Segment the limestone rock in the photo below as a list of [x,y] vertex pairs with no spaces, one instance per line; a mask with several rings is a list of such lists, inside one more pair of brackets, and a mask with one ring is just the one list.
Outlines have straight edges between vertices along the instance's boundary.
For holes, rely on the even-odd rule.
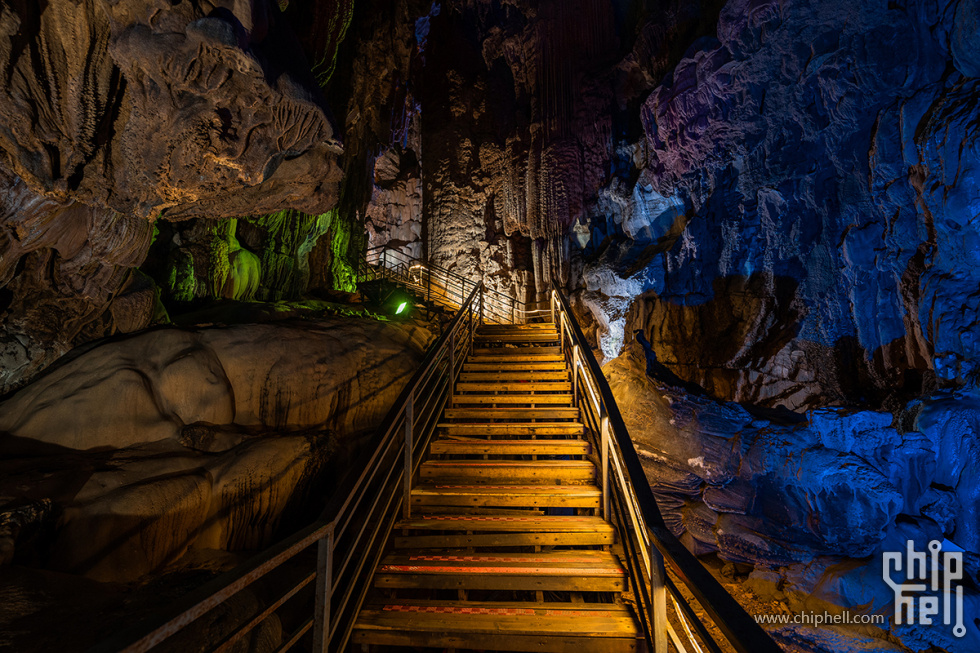
[[142,262],[152,239],[153,225],[141,218],[74,202],[60,203],[31,191],[22,180],[0,169],[0,362],[0,395],[20,386],[73,347],[107,335],[130,332],[145,327],[154,316],[155,302],[154,286],[149,281],[132,270]]
[[[781,424],[753,418],[741,407],[690,393],[647,376],[648,358],[639,343],[633,343],[623,355],[603,367],[670,529],[701,551],[717,551],[723,559],[739,562],[785,565],[819,555],[860,558],[874,554],[899,515],[921,520],[921,537],[948,537],[972,551],[976,546],[972,538],[973,515],[980,503],[976,496],[973,443],[980,428],[973,424],[973,395],[937,396],[924,401],[915,430],[901,432],[893,427],[892,414],[832,409],[813,411],[808,422]],[[954,498],[937,487],[953,487]],[[958,461],[954,466],[937,464],[942,460]]]
[[5,6],[0,16],[0,67],[9,83],[0,88],[2,123],[0,146],[6,164],[35,191],[61,202],[74,200],[147,218],[159,215],[226,217],[277,210],[285,205],[319,214],[335,205],[339,174],[336,137],[300,48],[271,3],[165,3],[85,1]]
[[0,432],[82,450],[97,447],[119,448],[146,442],[181,438],[183,426],[201,422],[267,429],[290,430],[320,427],[349,432],[365,429],[395,398],[398,389],[390,381],[408,377],[413,369],[414,356],[404,354],[413,334],[383,323],[334,319],[317,324],[246,325],[194,331],[159,329],[100,346],[63,365],[0,404]]

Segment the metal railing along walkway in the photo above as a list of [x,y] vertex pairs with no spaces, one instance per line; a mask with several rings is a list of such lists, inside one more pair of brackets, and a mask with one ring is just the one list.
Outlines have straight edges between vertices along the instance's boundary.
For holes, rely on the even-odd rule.
[[[408,255],[383,245],[367,250],[358,268],[358,282],[380,279],[387,279],[412,289],[426,302],[438,304],[456,310],[479,283],[446,269]],[[516,324],[547,320],[550,314],[546,301],[543,306],[529,305],[505,294],[483,287],[483,318],[487,323]]]
[[[474,334],[486,315],[504,316],[488,309],[488,294],[478,282],[462,300],[460,309],[387,415],[372,442],[333,495],[319,520],[226,574],[222,574],[149,622],[138,624],[91,650],[100,653],[153,651],[242,590],[263,578],[280,580],[278,597],[225,635],[216,646],[197,650],[226,651],[285,605],[307,616],[284,636],[278,652],[294,649],[341,653],[347,648],[355,621],[372,582],[372,575],[384,553],[394,524],[400,516],[444,408],[451,399],[456,378],[473,347]],[[667,529],[609,387],[563,295],[554,289],[547,312],[559,329],[562,353],[572,370],[573,392],[594,451],[598,451],[602,517],[614,524],[647,648],[654,653],[724,651],[722,644],[741,653],[778,653],[781,649]],[[390,273],[411,274],[410,264]],[[696,602],[689,601],[677,585],[683,585]],[[674,607],[674,620],[668,619],[668,599]],[[394,270],[384,263],[381,270]]]

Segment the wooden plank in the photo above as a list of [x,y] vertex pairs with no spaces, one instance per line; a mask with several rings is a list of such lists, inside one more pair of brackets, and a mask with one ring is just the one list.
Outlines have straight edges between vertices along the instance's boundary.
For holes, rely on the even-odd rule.
[[587,455],[591,450],[590,444],[583,440],[570,439],[566,440],[501,440],[468,439],[464,440],[436,440],[430,444],[430,454],[444,454],[467,455],[478,454],[503,455]]
[[373,586],[384,589],[448,589],[526,591],[580,591],[621,592],[626,590],[625,574],[609,575],[600,574],[586,575],[577,572],[573,575],[566,575],[571,570],[558,570],[553,574],[542,574],[538,568],[522,573],[502,573],[502,568],[480,573],[468,573],[450,565],[443,568],[452,570],[446,573],[387,573],[382,565],[375,574]]
[[510,343],[514,344],[521,343],[535,344],[559,342],[561,337],[556,333],[500,333],[491,335],[477,335],[474,340],[474,345],[482,345],[486,343]]
[[480,355],[503,355],[512,356],[537,355],[561,355],[561,347],[533,346],[516,347],[502,346],[498,347],[492,347],[474,348],[470,355],[482,356]]
[[590,516],[530,516],[524,517],[472,516],[420,515],[413,518],[396,522],[395,530],[448,531],[460,530],[478,532],[496,531],[505,532],[523,532],[527,531],[564,533],[583,532],[599,532],[611,534],[615,531],[612,525],[600,517]]
[[554,381],[540,382],[532,381],[503,383],[479,382],[459,382],[456,386],[456,392],[536,392],[540,391],[571,392],[572,384],[568,381],[563,379]]
[[552,322],[528,322],[530,323],[514,324],[484,324],[479,327],[480,330],[520,330],[547,329],[556,330],[556,325]]
[[564,533],[526,532],[487,533],[397,536],[392,538],[396,548],[437,548],[441,549],[475,547],[516,547],[539,546],[589,546],[612,545],[615,539],[613,533],[609,532],[570,532]]
[[556,405],[571,406],[573,399],[571,394],[550,393],[552,394],[503,394],[499,395],[487,394],[454,394],[454,405],[493,404]]
[[555,371],[541,370],[526,370],[513,372],[503,372],[494,367],[494,370],[481,372],[461,372],[458,377],[458,381],[465,382],[492,382],[507,381],[530,382],[557,381],[569,381],[570,375],[567,369]]
[[492,354],[485,355],[470,355],[467,359],[467,363],[477,364],[480,363],[501,363],[501,368],[506,369],[514,365],[533,362],[545,362],[560,363],[564,364],[565,359],[562,355],[544,354],[527,354],[519,356],[514,355]]
[[448,419],[495,420],[526,420],[541,419],[546,420],[569,419],[580,419],[579,408],[552,407],[548,408],[503,408],[482,407],[478,408],[446,408],[443,416]]
[[439,423],[438,428],[443,430],[448,435],[487,436],[491,437],[505,435],[515,436],[532,435],[580,435],[584,433],[584,425],[576,422],[507,422],[501,423],[466,424]]
[[371,629],[367,626],[355,627],[351,640],[354,644],[367,644],[456,650],[461,649],[548,653],[567,653],[571,651],[578,653],[633,653],[638,651],[638,639],[612,638],[593,638],[546,634],[538,635],[533,634],[513,635],[506,633],[454,633],[445,629],[432,631],[388,629],[382,630]]
[[458,482],[462,484],[473,484],[481,482],[500,482],[527,483],[536,482],[553,484],[557,482],[566,483],[580,483],[593,482],[595,478],[595,469],[592,463],[586,460],[487,461],[446,460],[448,461],[427,461],[421,466],[420,477],[424,480],[430,480],[434,482]]
[[432,506],[443,505],[466,506],[547,507],[575,507],[594,508],[599,506],[601,491],[593,486],[556,486],[538,485],[512,486],[456,485],[433,485],[420,486],[412,490],[411,502],[413,506]]
[[380,569],[394,573],[399,570],[384,570],[385,566],[402,567],[413,567],[397,573],[415,573],[416,568],[432,568],[434,573],[454,573],[457,568],[467,572],[492,573],[525,573],[527,569],[538,569],[543,574],[552,575],[571,568],[594,570],[605,575],[617,575],[623,573],[622,564],[614,555],[606,551],[588,550],[565,550],[532,553],[524,552],[495,552],[485,553],[463,552],[396,552],[386,555]]
[[510,363],[505,366],[499,363],[477,363],[465,362],[463,368],[463,372],[498,372],[539,371],[567,371],[565,363],[563,362],[530,362]]
[[[527,609],[534,610],[536,614],[556,613],[552,616],[580,614],[584,611],[589,612],[607,612],[611,615],[618,614],[633,615],[632,608],[622,603],[571,603],[559,601],[541,603],[525,601],[466,601],[464,605],[468,608],[494,608]],[[397,599],[389,599],[385,598],[372,600],[365,602],[364,608],[370,610],[379,610],[392,603],[425,607],[450,605],[455,607],[459,602],[448,602],[444,600],[432,599],[401,598]]]

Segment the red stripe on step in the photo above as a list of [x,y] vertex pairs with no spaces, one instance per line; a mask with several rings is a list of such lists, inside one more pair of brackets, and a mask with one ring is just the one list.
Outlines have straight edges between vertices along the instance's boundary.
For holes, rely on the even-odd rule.
[[[497,516],[467,516],[463,517],[451,515],[426,515],[421,518],[427,520],[460,521],[504,521],[511,522],[536,521],[548,518],[539,516],[537,517],[523,517],[517,516],[513,517]],[[592,522],[595,518],[589,517],[576,517],[570,516],[560,518],[561,522],[571,521]]]
[[605,568],[549,568],[527,567],[472,567],[450,566],[398,565],[382,565],[378,570],[383,573],[413,573],[417,572],[440,573],[516,574],[552,575],[575,576],[593,575],[610,576],[619,576],[624,574],[623,569]]
[[[408,560],[416,561],[473,562],[508,561],[509,562],[546,562],[551,558],[547,556],[531,556],[516,558],[513,557],[503,558],[496,556],[411,556]],[[586,563],[595,561],[595,557],[568,557],[562,556],[562,562],[581,562]]]
[[551,487],[573,488],[586,487],[588,486],[557,486],[535,485],[529,485],[521,486],[515,485],[501,486],[481,485],[433,485],[428,487],[439,489],[457,489],[464,488],[471,489],[475,488],[482,489],[505,489],[509,490],[516,489],[539,489]]

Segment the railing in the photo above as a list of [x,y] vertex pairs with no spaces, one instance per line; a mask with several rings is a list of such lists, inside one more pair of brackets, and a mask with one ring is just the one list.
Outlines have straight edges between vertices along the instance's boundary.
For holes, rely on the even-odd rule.
[[[225,652],[290,600],[315,605],[311,615],[285,636],[277,653],[289,650],[311,631],[314,652],[343,651],[394,523],[400,515],[409,516],[411,486],[445,405],[451,401],[453,385],[471,348],[484,306],[483,285],[477,283],[463,300],[461,308],[388,413],[376,437],[351,469],[364,471],[348,473],[318,521],[237,568],[207,583],[151,623],[143,622],[96,646],[91,653],[141,653],[159,646],[259,579],[269,577],[279,583],[285,577],[299,576],[278,590],[280,596],[225,637],[212,651]],[[310,587],[315,586],[315,600],[310,594]]]
[[664,562],[700,605],[732,647],[741,653],[780,653],[781,649],[666,527],[610,388],[570,309],[567,299],[559,290],[553,288],[551,296],[552,319],[560,331],[562,351],[571,368],[575,403],[580,408],[598,458],[602,488],[602,516],[617,527],[634,593],[637,611],[643,625],[649,649],[654,653],[666,653],[668,635],[678,652],[688,651],[667,617],[667,597],[671,598],[675,614],[695,652],[704,650],[719,653],[723,650],[666,571]]
[[[461,305],[465,297],[479,284],[475,281],[383,245],[367,250],[358,271],[358,281],[377,279],[389,279],[413,289],[426,301],[440,304],[455,309]],[[531,306],[506,294],[484,288],[484,320],[491,323],[516,324],[549,319],[549,308],[545,306]]]

